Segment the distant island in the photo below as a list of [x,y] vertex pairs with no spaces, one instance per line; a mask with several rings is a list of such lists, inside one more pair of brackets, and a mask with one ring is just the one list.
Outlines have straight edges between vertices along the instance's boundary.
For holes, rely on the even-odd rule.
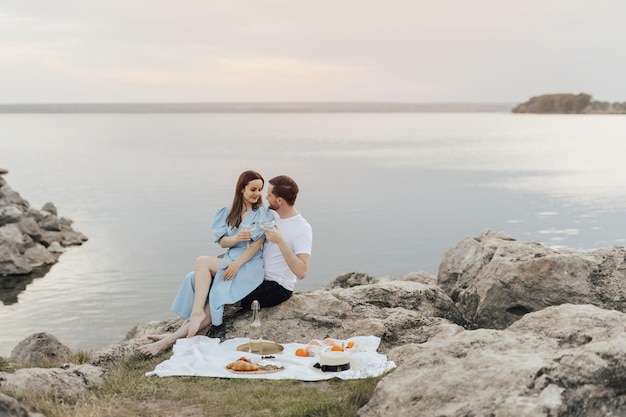
[[612,103],[605,101],[597,101],[593,100],[591,95],[582,93],[578,94],[549,94],[532,97],[526,102],[518,105],[512,109],[512,113],[530,113],[553,114],[626,114],[626,102],[621,103],[617,102]]

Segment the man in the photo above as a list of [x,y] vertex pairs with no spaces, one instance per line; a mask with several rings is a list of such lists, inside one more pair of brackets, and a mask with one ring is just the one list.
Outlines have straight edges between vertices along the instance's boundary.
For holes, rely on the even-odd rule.
[[[269,208],[273,210],[275,228],[264,228],[266,239],[263,249],[263,256],[265,267],[265,278],[261,284],[240,302],[243,309],[250,309],[253,300],[257,300],[263,308],[277,305],[291,298],[297,281],[305,278],[309,267],[312,245],[312,228],[296,209],[295,204],[299,188],[293,179],[283,174],[270,180],[268,185],[267,198]],[[180,338],[194,336],[198,330],[208,326],[211,322],[209,302],[206,303],[203,316],[190,317],[189,321],[179,328],[177,332],[149,337],[155,342],[140,347],[139,351],[149,356],[156,356],[170,347]],[[195,269],[207,268],[212,278],[220,264],[220,258],[202,256],[196,262]],[[195,285],[194,274],[190,273],[185,279],[193,290]]]

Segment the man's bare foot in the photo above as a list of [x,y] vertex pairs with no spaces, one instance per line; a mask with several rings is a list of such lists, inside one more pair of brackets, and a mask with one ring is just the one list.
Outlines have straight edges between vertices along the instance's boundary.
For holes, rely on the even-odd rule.
[[162,353],[172,345],[168,341],[163,338],[159,340],[152,343],[141,346],[138,349],[139,352],[147,356],[154,357]]
[[189,318],[187,337],[189,338],[195,336],[199,330],[202,323],[206,318],[206,314],[203,310],[199,312],[192,312],[190,319]]

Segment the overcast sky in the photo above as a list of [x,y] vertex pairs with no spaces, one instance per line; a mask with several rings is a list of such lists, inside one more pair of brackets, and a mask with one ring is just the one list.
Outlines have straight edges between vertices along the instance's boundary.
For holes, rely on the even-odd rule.
[[349,101],[390,102],[522,102],[535,95],[564,92],[592,94],[595,100],[626,101],[626,55],[623,42],[626,29],[626,1],[622,0],[313,0],[1,0],[0,5],[0,103],[134,102]]

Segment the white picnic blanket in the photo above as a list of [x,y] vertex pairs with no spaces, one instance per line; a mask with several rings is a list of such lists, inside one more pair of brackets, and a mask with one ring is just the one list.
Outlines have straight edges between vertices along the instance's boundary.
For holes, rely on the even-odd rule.
[[350,354],[350,370],[338,372],[323,372],[312,365],[318,362],[318,357],[303,357],[294,355],[297,348],[308,346],[300,343],[290,343],[282,344],[284,350],[280,353],[272,355],[285,367],[281,371],[272,373],[254,374],[233,373],[225,368],[227,364],[236,360],[243,356],[254,362],[260,362],[261,355],[238,351],[237,347],[248,342],[248,338],[238,338],[226,340],[222,344],[218,338],[209,338],[205,336],[194,336],[196,337],[179,339],[173,347],[173,355],[168,359],[157,365],[154,371],[146,372],[146,376],[156,375],[161,377],[174,376],[198,376],[228,378],[289,379],[308,381],[328,380],[333,378],[348,379],[359,379],[379,376],[396,367],[394,361],[388,361],[386,356],[376,352],[380,343],[380,338],[373,336],[361,336],[350,338],[345,341],[354,341],[359,351]]

